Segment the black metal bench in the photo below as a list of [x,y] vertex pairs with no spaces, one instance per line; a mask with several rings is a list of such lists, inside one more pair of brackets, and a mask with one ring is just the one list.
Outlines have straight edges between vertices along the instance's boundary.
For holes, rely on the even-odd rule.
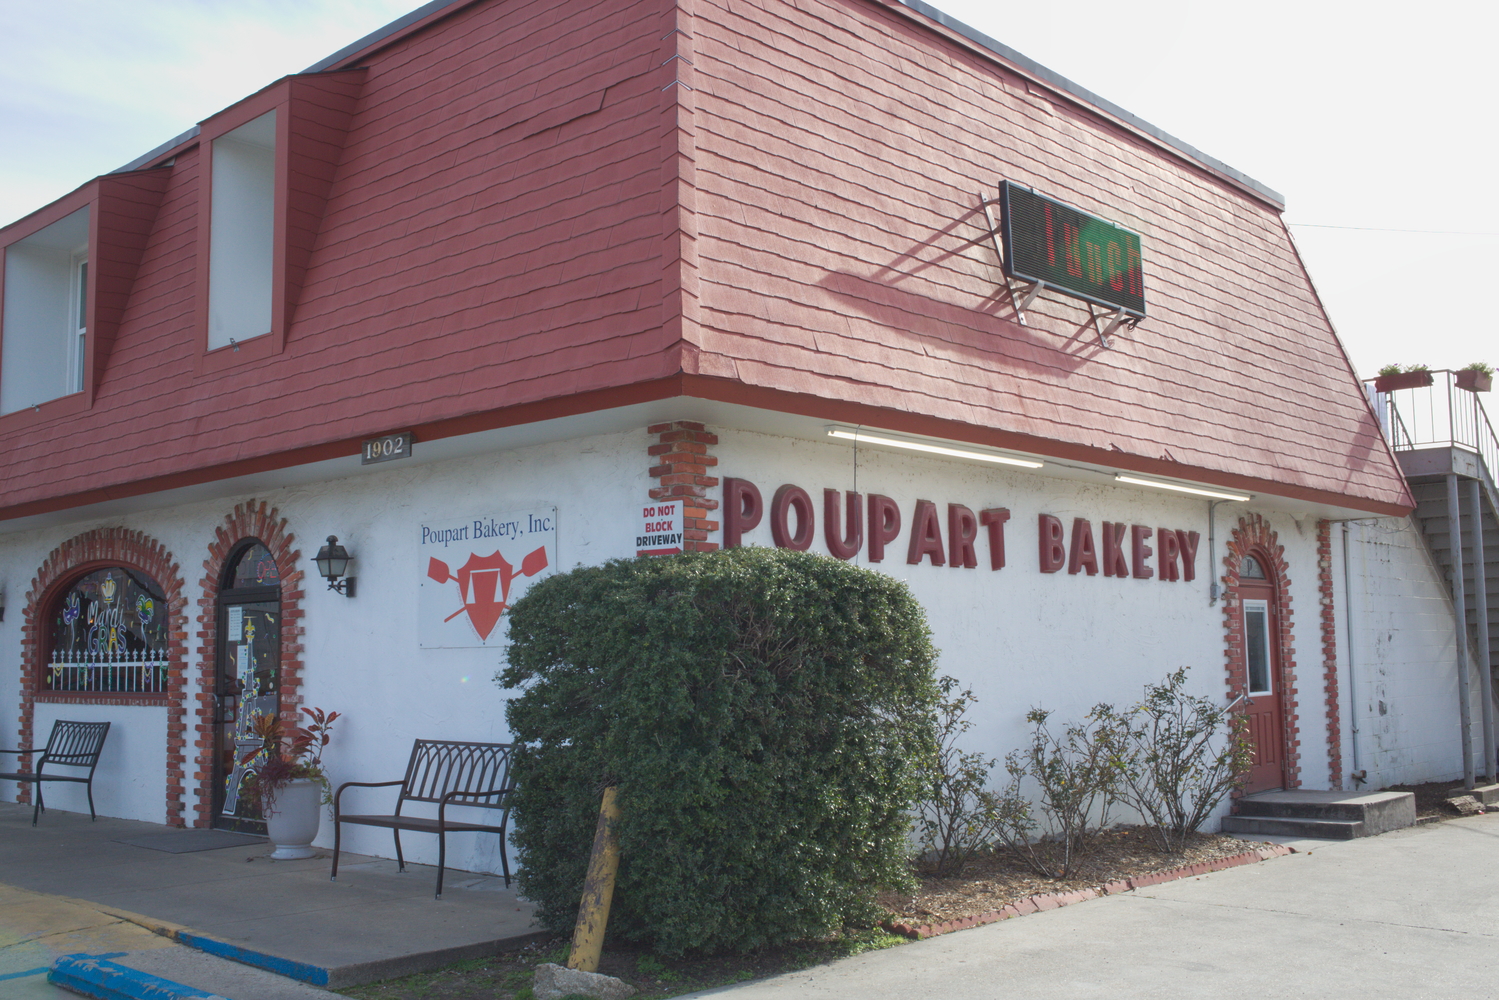
[[[42,790],[42,782],[57,781],[85,783],[92,821],[96,818],[92,794],[92,778],[111,723],[106,721],[98,723],[56,720],[45,747],[13,750],[0,749],[0,753],[23,755],[40,754],[32,771],[0,772],[0,781],[14,781],[36,784],[36,799],[33,812],[33,826],[37,825],[39,813],[45,811]],[[85,773],[61,773],[45,774],[44,770],[49,764],[77,769],[85,769]]]
[[[440,899],[445,865],[445,837],[448,832],[497,833],[500,837],[501,858],[506,888],[511,882],[505,839],[512,788],[510,767],[513,745],[450,741],[416,740],[403,779],[395,781],[341,783],[333,797],[335,840],[330,878],[336,880],[341,840],[341,825],[347,823],[392,829],[399,870],[405,872],[400,836],[402,830],[436,834],[440,840],[436,896]],[[393,814],[344,814],[341,810],[341,795],[350,787],[401,787]],[[449,804],[497,811],[498,823],[447,819]],[[436,818],[402,815],[402,807],[410,801],[436,804]]]

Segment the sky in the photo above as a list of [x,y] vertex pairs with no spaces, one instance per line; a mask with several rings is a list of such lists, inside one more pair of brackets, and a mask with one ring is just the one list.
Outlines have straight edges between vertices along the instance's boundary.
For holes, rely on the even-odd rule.
[[[936,0],[937,7],[1284,195],[1285,216],[1319,293],[1361,376],[1390,363],[1457,367],[1479,359],[1499,366],[1499,310],[1486,300],[1499,282],[1499,201],[1493,41],[1499,34],[1499,3],[1436,0],[1419,10],[1386,2],[1260,0],[1251,5],[1162,0],[1013,3],[1008,0]],[[297,72],[419,5],[409,0],[0,0],[0,226],[13,221],[151,149],[287,73]]]

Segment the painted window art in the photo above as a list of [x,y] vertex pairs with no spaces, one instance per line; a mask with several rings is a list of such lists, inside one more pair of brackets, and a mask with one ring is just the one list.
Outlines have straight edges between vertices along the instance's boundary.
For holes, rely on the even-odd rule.
[[257,539],[242,543],[226,570],[218,600],[218,630],[219,652],[215,674],[215,712],[214,827],[263,834],[263,816],[255,796],[243,794],[246,780],[257,774],[265,754],[255,752],[263,742],[254,732],[257,718],[279,715],[281,629],[280,572],[272,552]]
[[43,669],[42,688],[51,692],[156,693],[166,691],[168,675],[168,650],[167,603],[161,586],[141,572],[125,567],[109,567],[84,575],[58,597],[51,614],[51,653]]
[[279,570],[274,558],[265,545],[255,541],[245,552],[235,564],[230,582],[227,589],[238,589],[258,587],[275,587],[280,585]]

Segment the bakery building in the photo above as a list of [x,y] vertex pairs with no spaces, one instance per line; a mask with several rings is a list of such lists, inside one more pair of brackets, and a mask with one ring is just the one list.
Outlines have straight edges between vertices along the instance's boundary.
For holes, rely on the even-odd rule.
[[[1181,665],[1197,693],[1239,702],[1258,742],[1254,787],[1330,789],[1462,776],[1464,748],[1484,767],[1477,651],[1460,645],[1453,599],[1412,512],[1417,506],[1374,404],[1357,379],[1287,235],[1278,194],[923,4],[883,0],[641,0],[630,2],[441,0],[212,116],[162,147],[1,229],[0,432],[8,458],[0,495],[0,746],[34,745],[59,718],[113,723],[94,789],[100,813],[190,827],[254,825],[236,790],[245,719],[317,706],[343,713],[325,760],[334,782],[399,775],[413,737],[504,741],[503,610],[542,575],[613,558],[734,544],[787,545],[865,564],[906,580],[927,610],[945,671],[979,696],[973,746],[999,756],[1023,742],[1032,705],[1075,716],[1099,700],[1126,702]],[[329,588],[313,563],[329,535],[348,551],[356,587]],[[497,870],[490,838],[449,845],[455,867]],[[389,854],[383,831],[348,829],[347,849]],[[49,807],[87,810],[80,791],[47,789]]]

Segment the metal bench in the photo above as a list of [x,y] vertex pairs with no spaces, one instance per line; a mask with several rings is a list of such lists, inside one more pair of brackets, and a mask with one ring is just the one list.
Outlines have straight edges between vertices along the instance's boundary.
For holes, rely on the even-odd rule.
[[[505,840],[512,787],[510,767],[513,745],[450,741],[416,740],[403,780],[378,782],[345,782],[339,786],[333,797],[335,833],[331,878],[336,880],[343,823],[392,829],[399,870],[405,872],[400,836],[402,830],[435,834],[440,838],[436,898],[441,897],[445,860],[445,837],[448,832],[497,833],[500,837],[501,858],[506,888],[511,882]],[[340,797],[351,787],[388,787],[401,786],[393,814],[343,814]],[[487,809],[498,813],[498,823],[447,819],[448,805]],[[401,814],[407,802],[429,803],[438,806],[436,818]]]
[[[42,790],[44,782],[57,781],[85,783],[92,821],[96,818],[92,794],[92,778],[111,723],[56,720],[45,747],[13,750],[0,748],[0,753],[23,755],[40,754],[32,771],[0,772],[0,781],[14,781],[36,784],[36,799],[33,812],[33,826],[37,825],[39,813],[45,811]],[[43,773],[48,764],[78,769],[85,769],[85,773]]]

